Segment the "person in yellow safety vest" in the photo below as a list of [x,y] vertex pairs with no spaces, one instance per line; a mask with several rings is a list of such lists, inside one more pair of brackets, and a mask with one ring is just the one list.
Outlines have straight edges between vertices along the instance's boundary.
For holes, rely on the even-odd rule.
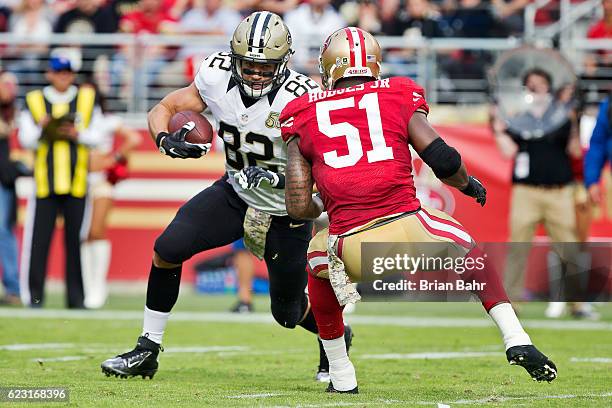
[[91,86],[75,86],[76,75],[73,61],[61,55],[51,55],[46,75],[49,85],[41,89],[30,91],[26,96],[26,108],[19,116],[19,139],[22,146],[34,150],[34,191],[28,205],[22,248],[21,273],[21,299],[24,304],[33,307],[42,307],[44,299],[44,288],[51,237],[55,227],[57,215],[62,213],[64,222],[64,241],[66,257],[66,303],[69,308],[84,308],[84,295],[80,248],[86,209],[87,179],[89,162],[89,146],[97,144],[98,133],[93,131],[103,118],[101,111],[97,104],[96,92]]

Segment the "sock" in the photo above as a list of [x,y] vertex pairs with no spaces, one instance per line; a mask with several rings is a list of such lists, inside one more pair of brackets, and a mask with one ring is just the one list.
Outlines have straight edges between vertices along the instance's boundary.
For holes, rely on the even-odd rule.
[[470,258],[474,259],[474,264],[484,263],[484,267],[480,269],[476,268],[466,270],[461,276],[463,280],[473,280],[479,283],[486,283],[483,290],[479,291],[474,291],[479,298],[484,308],[488,312],[497,304],[509,301],[508,297],[499,275],[481,249],[475,247],[467,254],[465,258]]
[[148,282],[146,305],[145,308],[142,335],[159,344],[161,344],[164,331],[172,308],[176,302],[179,292],[181,272],[181,266],[169,269],[160,268],[152,264]]
[[146,306],[151,310],[161,312],[170,312],[178,298],[181,274],[181,266],[174,268],[167,269],[158,267],[152,264],[149,276],[146,301]]
[[308,295],[304,294],[304,302],[305,304],[303,309],[306,313],[307,310],[306,316],[297,324],[310,332],[317,334],[318,332],[317,324],[310,304]]
[[84,305],[88,308],[88,299],[90,299],[94,291],[94,267],[93,250],[90,241],[86,241],[81,244],[81,257],[82,279],[84,295]]
[[150,340],[158,344],[162,344],[162,339],[168,319],[169,319],[170,313],[168,312],[160,312],[152,310],[145,306],[144,313],[143,330],[141,335],[146,337]]
[[335,389],[339,391],[348,391],[357,387],[357,383],[354,366],[349,359],[346,350],[346,346],[343,334],[339,338],[328,340],[321,340],[329,361],[329,371],[332,384]]
[[329,362],[326,355],[325,350],[323,346],[322,340],[318,337],[318,343],[320,355],[319,368],[319,370],[325,370],[329,373]]
[[308,288],[312,311],[318,328],[319,336],[322,340],[327,340],[336,339],[344,336],[344,325],[342,309],[338,302],[329,280],[325,279],[316,278],[309,274],[308,277]]
[[85,298],[84,303],[87,308],[101,308],[104,304],[108,295],[107,284],[107,277],[111,256],[111,245],[109,240],[95,240],[82,245],[83,249],[87,248],[85,252],[90,257],[88,267],[91,268],[89,282],[92,286],[85,291]]
[[496,305],[489,310],[489,314],[498,327],[502,335],[506,351],[511,347],[521,345],[531,345],[532,343],[529,336],[524,330],[510,303],[505,302]]

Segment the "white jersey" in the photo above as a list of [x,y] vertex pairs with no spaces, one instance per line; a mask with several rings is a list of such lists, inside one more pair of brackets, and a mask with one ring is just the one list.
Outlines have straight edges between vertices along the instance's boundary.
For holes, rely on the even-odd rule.
[[281,189],[273,189],[266,183],[262,183],[259,187],[252,190],[244,190],[234,178],[235,174],[245,167],[254,166],[265,168],[277,173],[284,174],[287,161],[287,148],[281,137],[279,118],[282,109],[292,100],[308,92],[321,89],[313,80],[292,70],[288,70],[287,78],[280,87],[259,99],[252,105],[246,108],[240,94],[239,85],[232,79],[230,54],[226,52],[211,54],[203,61],[195,78],[195,83],[202,99],[211,111],[215,129],[225,143],[226,167],[230,183],[241,199],[254,208],[276,216],[287,216],[285,204],[285,191]]

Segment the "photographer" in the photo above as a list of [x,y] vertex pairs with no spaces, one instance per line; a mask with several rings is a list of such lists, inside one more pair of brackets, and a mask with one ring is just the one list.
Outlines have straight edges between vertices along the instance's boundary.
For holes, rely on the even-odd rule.
[[31,91],[26,96],[26,109],[20,115],[19,139],[23,147],[35,150],[34,172],[35,196],[28,202],[28,215],[24,229],[21,290],[22,302],[33,307],[42,307],[49,248],[58,213],[63,214],[65,238],[67,302],[68,308],[84,308],[84,295],[80,254],[81,232],[85,209],[89,160],[89,145],[96,145],[97,132],[91,131],[98,127],[103,118],[100,110],[97,106],[95,90],[91,86],[75,87],[75,62],[61,55],[51,55],[46,77],[50,84],[42,89]]
[[[505,286],[511,299],[522,300],[527,256],[535,233],[536,227],[542,222],[553,244],[577,242],[573,176],[570,156],[580,157],[575,112],[564,92],[555,96],[552,77],[548,72],[539,68],[532,68],[524,73],[522,80],[525,93],[521,100],[522,108],[513,115],[503,118],[494,110],[492,125],[498,147],[504,156],[513,159],[513,181],[510,215],[510,252],[508,256],[505,275]],[[563,261],[571,262],[575,256],[575,247],[565,245],[563,251],[557,247],[556,252]],[[548,317],[558,317],[556,310],[562,303],[551,303],[547,312]]]

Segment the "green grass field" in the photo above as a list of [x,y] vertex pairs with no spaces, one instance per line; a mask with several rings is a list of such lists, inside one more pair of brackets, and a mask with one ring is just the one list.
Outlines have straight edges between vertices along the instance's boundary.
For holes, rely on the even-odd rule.
[[[313,381],[319,354],[314,337],[300,328],[290,331],[277,326],[269,316],[266,296],[256,299],[257,314],[236,316],[224,313],[234,300],[228,296],[197,296],[184,289],[164,337],[165,352],[160,356],[160,369],[153,380],[106,378],[99,369],[100,361],[132,348],[141,328],[141,313],[144,296],[114,296],[103,311],[64,311],[59,296],[52,296],[44,310],[0,308],[0,387],[67,387],[70,391],[70,406],[122,407],[129,406],[206,406],[319,407],[436,406],[440,403],[451,406],[612,407],[612,305],[599,306],[602,321],[586,322],[568,319],[551,321],[542,319],[545,304],[525,305],[521,314],[533,342],[555,361],[559,369],[559,378],[551,384],[533,382],[522,368],[507,365],[498,333],[477,303],[457,304],[359,303],[356,313],[347,317],[356,332],[351,355],[357,370],[360,395],[331,395],[323,392],[325,385]],[[66,404],[46,403],[53,408]]]

